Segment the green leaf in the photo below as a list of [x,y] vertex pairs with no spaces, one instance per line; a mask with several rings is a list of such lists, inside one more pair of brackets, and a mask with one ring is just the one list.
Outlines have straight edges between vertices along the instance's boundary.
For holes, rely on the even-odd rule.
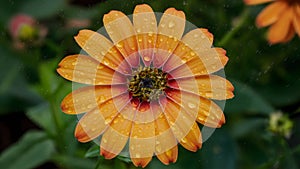
[[54,159],[55,163],[59,165],[64,166],[64,168],[81,169],[91,169],[95,167],[96,166],[96,162],[90,159],[81,158],[69,156],[61,155],[57,155],[53,157],[55,158]]
[[85,156],[87,158],[95,157],[99,157],[100,155],[100,147],[98,145],[94,145],[90,147],[86,153]]
[[24,3],[21,8],[20,11],[21,12],[28,14],[34,17],[39,19],[44,18],[46,18],[57,14],[64,9],[66,1],[62,0],[50,0],[52,1],[46,0],[26,0],[28,1],[24,1]]
[[30,131],[25,134],[19,141],[1,153],[0,158],[0,164],[1,168],[10,169],[29,169],[34,168],[40,165],[49,160],[55,151],[55,148],[53,142],[47,138],[46,134],[44,132],[34,131]]
[[54,122],[50,108],[48,103],[45,103],[41,104],[29,109],[26,114],[32,121],[40,127],[44,129],[52,134],[56,133],[55,132],[55,127]]
[[15,53],[7,48],[0,45],[0,75],[1,79],[0,84],[0,114],[7,112],[13,112],[22,110],[25,108],[33,105],[40,102],[40,97],[30,89],[30,86],[25,78],[26,76],[24,72],[24,65],[20,60],[16,58]]
[[229,100],[226,102],[225,111],[228,112],[243,113],[248,112],[264,114],[268,114],[275,111],[275,109],[262,97],[254,90],[250,87],[245,84],[242,83],[237,81],[232,81],[233,84],[235,88],[234,94],[235,92],[235,96],[233,99]]

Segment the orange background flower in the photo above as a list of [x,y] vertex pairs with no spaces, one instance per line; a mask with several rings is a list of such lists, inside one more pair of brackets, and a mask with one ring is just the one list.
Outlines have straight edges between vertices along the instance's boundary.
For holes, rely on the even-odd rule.
[[273,44],[280,43],[284,43],[290,41],[296,33],[300,37],[300,2],[297,0],[274,0],[276,1],[270,0],[244,0],[246,4],[251,5],[264,4],[262,3],[271,2],[256,18],[256,25],[259,27],[263,27],[270,26],[268,33],[267,40],[268,38],[269,43]]

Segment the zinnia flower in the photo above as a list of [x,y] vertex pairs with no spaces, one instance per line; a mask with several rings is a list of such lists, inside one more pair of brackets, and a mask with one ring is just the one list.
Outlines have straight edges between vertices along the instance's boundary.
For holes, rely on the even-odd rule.
[[134,165],[145,167],[151,160],[154,154],[163,164],[168,164],[177,160],[178,142],[185,148],[191,151],[197,151],[202,145],[202,137],[197,122],[209,127],[217,128],[226,122],[221,108],[210,99],[223,100],[233,97],[233,85],[224,78],[213,73],[223,69],[228,60],[223,49],[219,48],[212,48],[213,36],[205,29],[195,29],[190,31],[183,36],[186,22],[184,13],[173,8],[167,9],[162,16],[158,25],[155,14],[150,6],[144,4],[135,6],[132,22],[126,15],[119,11],[112,11],[105,15],[103,20],[106,31],[111,40],[99,33],[89,30],[81,30],[75,38],[76,41],[89,56],[79,54],[68,56],[61,61],[57,70],[60,75],[69,80],[89,85],[80,88],[67,95],[62,102],[61,109],[68,114],[80,114],[86,112],[81,118],[75,129],[75,137],[81,142],[88,142],[101,136],[100,147],[100,152],[107,160],[115,157],[127,148],[131,159]]
[[269,43],[273,44],[278,43],[284,43],[289,41],[293,38],[296,32],[300,36],[300,0],[244,0],[246,4],[250,5],[263,4],[261,3],[271,2],[258,16],[256,19],[256,23],[258,27],[263,27],[270,26],[268,33],[267,40],[268,38]]

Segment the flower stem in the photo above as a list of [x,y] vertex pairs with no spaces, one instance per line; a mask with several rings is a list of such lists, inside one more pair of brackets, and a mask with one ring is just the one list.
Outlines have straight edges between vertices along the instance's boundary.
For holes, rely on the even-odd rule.
[[98,159],[98,161],[95,167],[95,169],[101,169],[99,168],[101,163],[101,159]]
[[242,27],[244,23],[245,23],[248,18],[249,14],[249,10],[248,9],[244,9],[241,15],[239,16],[238,21],[235,26],[236,27],[234,27],[227,33],[223,37],[217,44],[217,46],[225,46],[234,36]]
[[[59,149],[63,151],[64,146],[63,123],[63,122],[60,117],[60,112],[57,106],[57,103],[54,95],[49,95],[48,100],[50,104],[50,108],[54,122],[56,129],[56,138],[55,138]],[[61,81],[60,83],[57,90],[64,84]],[[55,93],[57,93],[57,91],[52,92]]]

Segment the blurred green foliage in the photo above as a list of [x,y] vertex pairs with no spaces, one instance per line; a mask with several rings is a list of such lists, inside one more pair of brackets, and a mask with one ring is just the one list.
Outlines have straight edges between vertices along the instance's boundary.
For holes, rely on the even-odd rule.
[[[232,81],[235,87],[235,98],[227,101],[225,109],[226,123],[222,128],[217,129],[198,152],[192,153],[180,147],[178,161],[174,164],[165,167],[155,157],[147,168],[163,168],[178,169],[183,168],[202,169],[251,169],[255,168],[264,169],[275,169],[279,168],[298,169],[300,165],[299,161],[300,153],[300,73],[300,40],[298,36],[286,44],[269,45],[265,39],[266,29],[256,29],[255,24],[255,18],[264,5],[252,7],[245,6],[242,0],[235,1],[227,0],[154,0],[150,1],[138,0],[131,1],[109,0],[104,1],[54,0],[9,0],[1,2],[0,13],[0,110],[1,144],[0,167],[7,169],[54,168],[71,169],[88,169],[135,168],[129,159],[120,157],[112,160],[106,160],[99,156],[99,148],[93,142],[84,144],[78,143],[73,135],[77,117],[63,114],[60,109],[60,103],[63,97],[71,91],[71,83],[58,76],[55,70],[59,61],[66,55],[77,53],[81,50],[73,39],[80,29],[86,28],[96,30],[103,26],[102,21],[103,15],[113,9],[122,11],[126,14],[131,14],[136,4],[149,3],[155,11],[162,12],[169,7],[174,7],[185,12],[187,20],[199,27],[208,28],[214,35],[214,45],[219,46],[227,50],[229,61],[225,69],[227,78]],[[39,25],[47,28],[47,35],[40,43],[26,45],[21,49],[16,48],[14,40],[9,33],[9,21],[15,14],[28,14],[37,20]],[[276,111],[281,111],[294,125],[291,131],[291,137],[286,137],[279,133],[275,133],[269,130],[269,119]],[[19,126],[20,118],[25,118],[35,125],[20,135],[14,136],[12,127]],[[75,27],[68,24],[74,19],[84,24]]]

